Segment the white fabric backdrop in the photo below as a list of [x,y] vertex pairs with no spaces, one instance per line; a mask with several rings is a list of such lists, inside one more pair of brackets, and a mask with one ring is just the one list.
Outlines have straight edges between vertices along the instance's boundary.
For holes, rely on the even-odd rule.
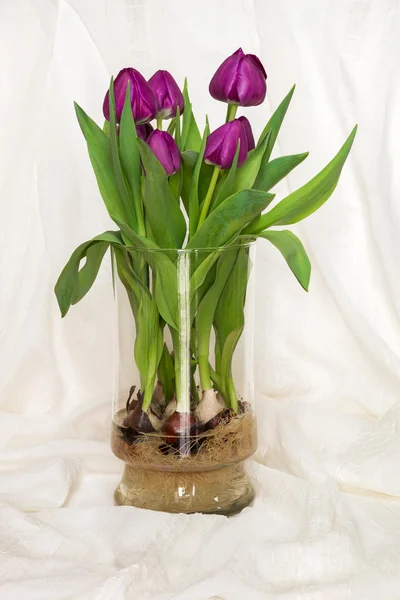
[[[283,600],[391,600],[400,599],[400,322],[399,231],[400,13],[399,0],[142,0],[2,0],[0,7],[0,189],[1,361],[0,384],[0,598],[6,600],[210,600],[276,599]],[[273,247],[259,244],[257,316],[257,378],[260,448],[249,467],[259,494],[254,505],[235,518],[168,515],[112,506],[112,495],[122,468],[107,445],[110,411],[112,307],[108,261],[89,295],[61,321],[52,289],[59,272],[75,245],[108,228],[109,220],[98,194],[72,104],[75,98],[92,116],[101,120],[101,105],[110,74],[132,64],[149,77],[157,68],[169,68],[181,83],[187,74],[197,115],[209,114],[214,128],[221,122],[225,107],[208,97],[208,81],[219,63],[239,46],[260,56],[269,75],[267,105],[246,111],[258,130],[295,81],[298,86],[280,137],[279,151],[285,154],[310,150],[309,158],[288,181],[289,190],[306,181],[334,155],[356,121],[360,125],[356,142],[335,195],[322,210],[297,227],[314,265],[310,295],[302,291]]]

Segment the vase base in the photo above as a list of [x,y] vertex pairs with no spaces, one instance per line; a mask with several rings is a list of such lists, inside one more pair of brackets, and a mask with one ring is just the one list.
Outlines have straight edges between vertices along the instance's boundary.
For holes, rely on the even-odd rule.
[[219,514],[227,516],[236,514],[251,503],[254,497],[254,491],[245,471],[243,463],[237,463],[210,471],[190,472],[143,470],[126,465],[121,481],[115,492],[114,498],[117,505],[128,505],[148,509],[173,513],[194,513]]

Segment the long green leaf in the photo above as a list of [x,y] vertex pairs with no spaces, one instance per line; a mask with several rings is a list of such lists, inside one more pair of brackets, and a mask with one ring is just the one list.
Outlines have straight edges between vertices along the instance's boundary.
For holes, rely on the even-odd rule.
[[110,243],[105,241],[103,242],[98,242],[89,246],[85,252],[86,261],[83,267],[79,270],[76,285],[71,300],[72,305],[77,304],[86,294],[92,286],[96,278],[104,256],[109,247]]
[[184,217],[176,200],[168,185],[168,180],[164,169],[147,144],[141,140],[138,140],[139,148],[145,171],[144,201],[146,212],[146,217],[148,218],[154,238],[158,246],[162,248],[180,248],[184,240],[186,233],[186,225]]
[[195,234],[199,218],[199,179],[207,140],[209,133],[209,126],[206,124],[201,144],[191,182],[189,198],[189,239]]
[[249,269],[249,253],[246,247],[239,248],[239,250],[234,264],[229,275],[218,302],[214,317],[214,325],[219,346],[217,350],[221,352],[221,357],[219,358],[222,384],[224,391],[225,400],[228,402],[235,412],[237,412],[237,396],[234,385],[231,367],[233,354],[243,329],[245,320],[244,313],[244,309]]
[[113,165],[116,180],[119,191],[124,207],[125,213],[128,219],[128,223],[135,231],[137,228],[137,220],[131,195],[126,182],[124,173],[122,169],[119,153],[119,142],[117,128],[113,78],[111,78],[109,90],[110,122],[109,139],[110,137],[111,150]]
[[[130,99],[130,84],[128,84],[125,101],[121,117],[119,135],[119,143],[120,155],[122,167],[127,179],[132,197],[134,202],[136,219],[138,224],[143,223],[143,213],[141,195],[141,176],[142,172],[139,149],[138,149],[136,129],[133,116]],[[139,228],[138,233],[142,233]]]
[[338,153],[324,169],[306,184],[286,197],[280,202],[270,211],[260,217],[249,229],[246,233],[257,233],[274,225],[283,225],[292,224],[302,220],[314,212],[326,202],[336,188],[342,169],[352,146],[356,134],[357,126],[356,126]]
[[214,322],[218,331],[218,339],[222,350],[229,334],[234,330],[244,325],[244,307],[249,268],[249,258],[247,248],[243,247],[239,251],[232,269],[226,284],[221,294],[215,314]]
[[270,230],[259,233],[257,236],[265,239],[271,242],[281,253],[295,277],[303,288],[308,291],[311,272],[311,263],[300,239],[289,230]]
[[[97,275],[101,262],[106,250],[104,244],[111,245],[124,246],[119,232],[107,231],[86,242],[82,243],[72,254],[69,260],[62,271],[58,279],[54,289],[61,313],[62,317],[66,315],[71,305],[79,301],[90,289]],[[98,252],[90,252],[88,257],[88,251],[92,246],[100,244],[100,248]],[[80,262],[86,257],[87,261],[80,271]]]
[[232,193],[238,192],[243,190],[252,188],[260,170],[264,155],[271,133],[272,132],[268,131],[261,143],[249,153],[245,162],[241,167],[237,169],[235,178],[234,180]]
[[240,149],[240,139],[239,139],[233,162],[229,171],[218,191],[215,199],[211,207],[211,210],[215,210],[227,197],[231,196],[234,192],[234,185]]
[[239,326],[238,328],[230,332],[227,337],[221,354],[221,382],[225,400],[236,414],[238,411],[238,399],[232,375],[232,361],[234,352],[243,330],[243,326]]
[[174,392],[174,381],[175,377],[174,364],[170,353],[165,343],[164,345],[162,355],[159,364],[158,368],[159,378],[162,385],[162,389],[167,403],[173,398]]
[[211,330],[215,312],[222,292],[226,284],[227,280],[237,256],[238,252],[237,248],[232,248],[224,251],[217,262],[215,279],[213,284],[205,295],[198,307],[196,319],[196,328],[198,344],[198,354],[203,355],[208,357]]
[[187,80],[185,79],[183,91],[184,103],[184,108],[182,129],[181,144],[182,150],[193,150],[198,152],[200,150],[201,142],[201,136],[193,112],[188,92]]
[[133,248],[142,252],[153,271],[154,279],[154,293],[160,314],[165,321],[173,328],[178,329],[178,300],[177,277],[177,270],[175,264],[169,257],[166,252],[161,250],[156,243],[147,238],[138,235],[122,222],[116,221],[121,229],[131,242]]
[[141,373],[145,373],[145,380],[143,384],[144,392],[143,410],[146,411],[151,404],[156,375],[163,349],[163,343],[162,334],[159,323],[159,314],[157,308],[157,304],[154,298],[150,298],[145,294],[143,294],[138,310],[135,343],[135,361]]
[[270,157],[278,135],[284,118],[285,116],[291,100],[296,86],[294,85],[270,118],[263,130],[258,141],[258,145],[260,145],[268,131],[271,131],[267,147],[264,154],[263,163],[268,162]]
[[302,162],[307,158],[308,152],[300,154],[292,155],[280,157],[264,164],[261,168],[252,189],[257,189],[265,191],[269,191],[271,189],[285,177]]
[[143,410],[146,410],[151,402],[157,368],[161,357],[163,342],[156,302],[148,290],[128,267],[122,250],[116,249],[115,252],[119,277],[125,286],[130,302],[134,296],[135,300],[132,306],[136,328],[134,352],[136,364],[140,373],[141,387],[144,394]]
[[182,199],[187,215],[189,215],[189,201],[192,179],[194,170],[197,160],[199,153],[191,150],[187,150],[182,153],[182,168],[181,166],[182,174],[182,182],[181,195]]
[[189,242],[186,248],[203,248],[218,247],[224,245],[248,223],[258,214],[260,213],[271,200],[271,195],[267,193],[256,190],[244,190],[227,198],[212,212],[208,216],[204,222]]
[[125,222],[127,218],[119,191],[114,171],[109,137],[101,129],[85,112],[77,103],[74,104],[77,118],[87,143],[89,156],[91,161],[98,185],[101,194],[107,209],[110,215],[114,215]]
[[181,118],[180,111],[179,106],[178,106],[176,111],[175,122],[175,126],[174,130],[175,140],[179,149],[181,149],[181,123],[180,116]]

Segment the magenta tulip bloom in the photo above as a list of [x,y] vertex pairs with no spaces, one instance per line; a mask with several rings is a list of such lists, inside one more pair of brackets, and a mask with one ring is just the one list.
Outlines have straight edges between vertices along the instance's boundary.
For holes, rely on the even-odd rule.
[[230,168],[233,162],[239,139],[240,141],[240,147],[238,161],[238,166],[241,166],[246,160],[248,152],[248,143],[245,128],[239,118],[226,123],[211,133],[207,139],[204,157],[205,162],[209,164],[213,164],[224,169]]
[[148,82],[156,98],[157,104],[157,118],[168,119],[176,116],[177,109],[179,106],[180,114],[182,114],[184,109],[184,101],[182,93],[178,85],[172,75],[167,70],[159,70],[150,78]]
[[253,150],[255,147],[255,142],[250,122],[249,121],[246,117],[242,116],[241,115],[238,119],[242,124],[244,127],[246,133],[248,150],[249,151]]
[[143,141],[147,141],[147,140],[153,131],[154,129],[150,123],[148,123],[141,125],[137,125],[136,128],[137,137],[143,140]]
[[[130,83],[131,106],[134,119],[136,124],[145,123],[153,119],[156,113],[156,99],[149,85],[139,71],[133,68],[123,68],[114,80],[114,90],[117,122],[121,121],[120,120],[125,100],[128,83]],[[107,91],[103,105],[103,109],[104,117],[108,120],[110,119],[109,96],[109,91]]]
[[164,168],[168,176],[173,174],[178,171],[181,165],[181,158],[179,149],[173,137],[167,132],[156,129],[152,132],[147,141],[148,144],[151,149]]
[[266,94],[266,81],[267,75],[263,66],[259,58],[252,54],[245,54],[240,47],[236,52],[226,59],[217,70],[210,83],[209,90],[212,97],[218,100],[231,104],[235,104],[243,106],[255,106],[260,104],[264,101]]

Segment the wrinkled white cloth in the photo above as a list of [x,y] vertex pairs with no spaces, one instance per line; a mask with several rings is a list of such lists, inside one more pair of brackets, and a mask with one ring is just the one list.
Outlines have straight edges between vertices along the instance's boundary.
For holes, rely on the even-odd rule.
[[[400,8],[398,0],[163,0],[3,0],[0,4],[0,113],[2,117],[0,160],[0,599],[11,600],[396,600],[400,599],[400,245],[399,172],[400,84]],[[181,84],[187,74],[195,110],[201,123],[207,111],[213,128],[222,122],[225,107],[208,97],[208,82],[217,65],[239,46],[261,56],[268,73],[268,102],[246,112],[257,132],[295,81],[298,85],[276,149],[283,155],[310,150],[310,157],[277,190],[278,198],[308,180],[332,158],[356,122],[360,130],[335,195],[322,210],[294,228],[304,241],[314,267],[309,295],[303,293],[274,247],[259,242],[256,324],[256,377],[260,439],[258,453],[248,466],[257,490],[256,503],[235,517],[171,515],[113,506],[113,494],[123,467],[109,450],[108,437],[111,408],[113,308],[109,264],[106,260],[91,293],[61,321],[52,289],[60,271],[73,249],[81,242],[109,228],[110,222],[99,196],[73,108],[74,99],[98,122],[109,75],[132,64],[149,76],[158,68],[170,69]]]

